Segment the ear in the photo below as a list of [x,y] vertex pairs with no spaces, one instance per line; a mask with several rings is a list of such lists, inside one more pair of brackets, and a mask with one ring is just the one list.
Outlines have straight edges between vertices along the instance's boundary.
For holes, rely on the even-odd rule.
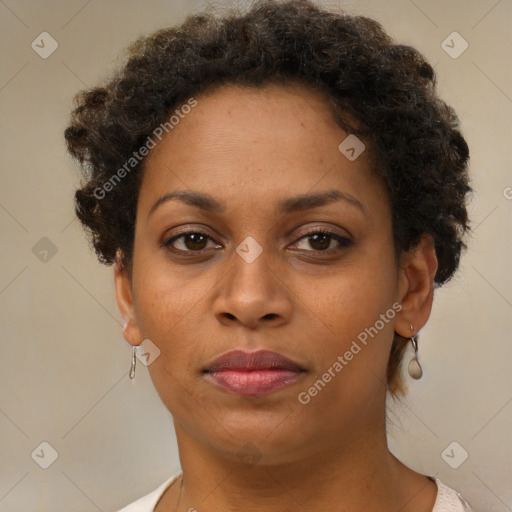
[[131,277],[128,271],[122,263],[122,254],[118,249],[114,263],[114,281],[117,305],[124,319],[123,336],[126,341],[133,345],[140,345],[142,339],[140,331],[136,321],[135,312],[132,294]]
[[[434,287],[434,280],[438,265],[433,238],[429,235],[425,235],[416,246],[402,256],[399,273],[398,290],[398,299],[402,306],[395,323],[395,332],[407,338],[415,334],[426,324],[432,310]],[[409,329],[412,323],[413,329]]]

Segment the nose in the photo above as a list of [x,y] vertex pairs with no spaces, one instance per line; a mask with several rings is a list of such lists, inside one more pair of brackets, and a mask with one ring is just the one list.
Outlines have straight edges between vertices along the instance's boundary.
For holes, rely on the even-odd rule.
[[264,250],[257,259],[249,263],[234,252],[230,268],[221,280],[214,302],[214,313],[219,322],[226,326],[241,325],[251,329],[255,329],[267,326],[277,327],[290,321],[292,310],[291,292],[286,283],[286,274],[278,269],[276,265],[271,265],[271,258],[270,251]]

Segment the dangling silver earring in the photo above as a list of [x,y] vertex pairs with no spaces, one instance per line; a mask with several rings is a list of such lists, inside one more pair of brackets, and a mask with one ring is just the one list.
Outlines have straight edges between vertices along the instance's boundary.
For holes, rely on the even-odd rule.
[[[410,340],[414,350],[414,355],[410,361],[408,367],[408,373],[413,379],[418,380],[422,377],[423,371],[421,366],[418,360],[418,345],[417,341],[418,335],[414,335],[416,336],[411,336]],[[411,323],[410,327],[412,332],[413,327]]]
[[132,380],[133,380],[135,376],[136,358],[136,354],[137,346],[133,346],[132,349],[132,357],[130,370],[129,374],[129,378]]

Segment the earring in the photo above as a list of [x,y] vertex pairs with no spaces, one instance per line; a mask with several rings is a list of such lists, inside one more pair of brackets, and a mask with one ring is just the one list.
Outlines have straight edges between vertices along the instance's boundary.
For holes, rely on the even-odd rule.
[[129,374],[129,378],[132,380],[133,380],[135,376],[136,358],[136,354],[137,346],[133,346],[132,349],[132,354],[131,365]]
[[[414,335],[416,336],[411,336],[410,340],[414,350],[414,355],[410,361],[408,367],[408,372],[411,377],[416,380],[420,379],[423,375],[423,371],[421,366],[418,360],[418,345],[417,341],[418,335]],[[412,323],[410,327],[412,331],[413,329]]]

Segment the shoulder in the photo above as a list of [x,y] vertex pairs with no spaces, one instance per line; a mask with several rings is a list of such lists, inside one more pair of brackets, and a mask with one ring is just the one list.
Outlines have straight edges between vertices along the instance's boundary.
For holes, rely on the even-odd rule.
[[435,478],[438,489],[438,494],[432,512],[471,512],[473,510],[469,504],[458,492],[444,484],[439,479]]
[[181,475],[181,472],[178,472],[162,484],[155,490],[117,511],[118,512],[153,512],[154,508],[166,489]]
[[[438,490],[437,497],[432,512],[474,512],[469,504],[458,492],[444,484],[438,479],[434,477]],[[121,509],[117,512],[153,512],[154,508],[166,489],[180,476],[181,471],[167,480],[156,489],[150,493]]]

